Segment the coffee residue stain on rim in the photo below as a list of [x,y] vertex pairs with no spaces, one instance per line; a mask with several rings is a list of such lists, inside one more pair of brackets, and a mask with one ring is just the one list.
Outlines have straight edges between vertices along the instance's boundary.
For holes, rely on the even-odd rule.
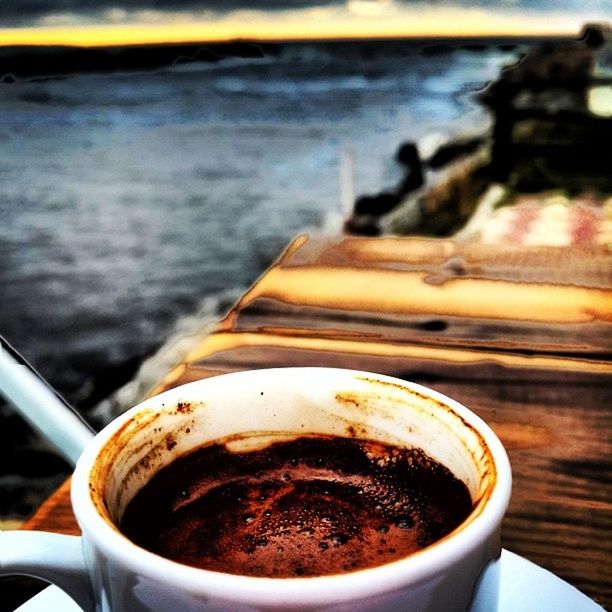
[[128,433],[130,438],[137,431],[141,430],[156,420],[160,415],[147,410],[143,410],[121,425],[99,451],[91,470],[88,484],[91,500],[98,512],[113,528],[117,530],[108,510],[105,496],[109,474],[114,459],[117,455],[128,443]]
[[351,394],[347,393],[338,393],[334,396],[337,402],[350,404],[358,408],[360,404],[359,400]]
[[[497,470],[492,452],[489,448],[482,434],[470,423],[448,405],[430,396],[421,393],[417,390],[393,381],[381,380],[365,376],[357,376],[357,380],[365,382],[370,385],[385,388],[393,388],[402,392],[407,393],[433,405],[435,409],[442,410],[458,420],[462,426],[471,431],[476,438],[481,452],[478,457],[468,445],[464,445],[475,465],[479,466],[481,475],[479,485],[479,490],[473,502],[473,507],[472,511],[465,521],[450,533],[430,546],[434,546],[462,530],[470,524],[483,512],[497,485]],[[441,420],[442,424],[447,425]]]
[[[107,495],[108,483],[112,467],[120,454],[137,434],[150,426],[164,414],[171,416],[187,415],[193,412],[196,406],[190,402],[177,402],[176,411],[171,410],[162,405],[160,411],[148,409],[144,409],[134,415],[119,428],[105,443],[98,453],[90,475],[88,484],[91,500],[98,512],[116,532],[121,533],[112,517],[107,504]],[[130,453],[136,454],[148,446],[152,448],[127,471],[118,487],[116,496],[119,500],[124,494],[132,478],[140,473],[142,469],[148,470],[152,465],[177,445],[177,437],[184,433],[190,433],[194,425],[195,420],[191,419],[164,433],[164,427],[157,427],[152,431],[161,435],[160,440],[148,439],[131,449]]]
[[178,401],[176,408],[176,414],[188,414],[192,413],[195,409],[195,405],[191,402],[185,401]]

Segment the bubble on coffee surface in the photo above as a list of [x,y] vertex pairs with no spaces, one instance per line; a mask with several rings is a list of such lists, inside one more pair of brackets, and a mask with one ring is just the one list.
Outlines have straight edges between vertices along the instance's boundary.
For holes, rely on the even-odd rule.
[[122,520],[121,530],[136,543],[154,552],[179,562],[211,570],[237,574],[274,577],[302,577],[342,573],[379,565],[404,557],[436,541],[457,527],[471,511],[472,503],[467,488],[446,469],[419,449],[402,449],[373,442],[329,436],[305,436],[248,452],[231,452],[222,444],[207,445],[187,454],[160,471],[131,501]]

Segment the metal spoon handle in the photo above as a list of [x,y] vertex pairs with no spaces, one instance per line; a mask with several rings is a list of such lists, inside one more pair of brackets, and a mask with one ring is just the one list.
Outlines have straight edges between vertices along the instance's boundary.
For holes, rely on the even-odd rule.
[[0,393],[6,397],[23,417],[53,445],[70,463],[75,464],[82,451],[95,433],[91,426],[85,422],[79,413],[60,395],[47,382],[7,340],[0,336]]

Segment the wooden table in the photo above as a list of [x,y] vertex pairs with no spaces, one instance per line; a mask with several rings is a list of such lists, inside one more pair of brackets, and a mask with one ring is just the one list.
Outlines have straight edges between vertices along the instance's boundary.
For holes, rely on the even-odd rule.
[[[611,392],[612,269],[608,252],[571,249],[494,247],[440,240],[377,238],[310,239],[298,237],[274,265],[248,291],[215,330],[153,391],[158,392],[182,383],[235,370],[294,365],[318,365],[354,368],[384,373],[423,383],[455,398],[483,417],[495,430],[509,451],[514,476],[513,498],[503,527],[503,545],[557,574],[612,610],[612,569]],[[69,506],[67,482],[46,502],[28,523],[26,528],[79,533]]]

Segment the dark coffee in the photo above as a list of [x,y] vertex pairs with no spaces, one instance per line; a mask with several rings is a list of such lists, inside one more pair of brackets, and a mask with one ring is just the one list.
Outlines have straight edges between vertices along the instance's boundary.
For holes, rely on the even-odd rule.
[[418,449],[406,450],[369,441],[328,436],[307,436],[270,445],[264,449],[247,452],[231,452],[223,444],[211,444],[188,453],[160,471],[129,503],[121,524],[122,532],[140,546],[173,560],[201,568],[235,574],[274,577],[288,577],[336,574],[379,565],[404,557],[440,539],[460,524],[472,510],[472,502],[466,486],[447,469]]

